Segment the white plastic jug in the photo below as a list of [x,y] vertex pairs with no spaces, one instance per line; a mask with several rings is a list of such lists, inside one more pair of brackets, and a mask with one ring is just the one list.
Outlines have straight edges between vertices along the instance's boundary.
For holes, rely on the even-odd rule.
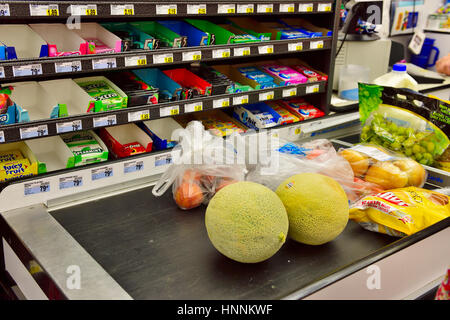
[[401,64],[397,63],[399,64],[394,64],[392,71],[383,75],[379,77],[374,80],[374,84],[398,88],[405,88],[413,90],[418,92],[418,84],[407,72],[407,67],[405,64]]

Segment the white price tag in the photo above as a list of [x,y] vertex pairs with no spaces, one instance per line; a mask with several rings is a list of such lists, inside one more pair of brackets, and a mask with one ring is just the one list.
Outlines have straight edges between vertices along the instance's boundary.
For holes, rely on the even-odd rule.
[[234,48],[233,50],[233,54],[235,57],[240,56],[246,56],[250,55],[251,51],[250,47],[242,47],[238,48]]
[[185,113],[196,112],[202,111],[203,109],[203,107],[202,102],[195,102],[193,103],[187,104],[184,106],[185,110],[184,108]]
[[233,97],[233,105],[236,105],[247,104],[249,101],[248,95],[244,95],[244,96]]
[[153,63],[156,64],[171,63],[174,61],[173,58],[173,54],[171,53],[166,53],[168,54],[163,54],[153,55]]
[[159,15],[176,15],[177,13],[177,5],[175,4],[172,4],[168,5],[156,5],[156,14]]
[[91,175],[92,181],[99,180],[105,178],[112,177],[113,175],[113,167],[111,166],[106,166],[101,168],[93,169],[91,171]]
[[4,67],[0,67],[0,78],[4,78],[5,76]]
[[303,44],[302,42],[299,42],[295,43],[289,43],[288,46],[288,51],[302,51],[303,49]]
[[117,123],[116,115],[109,115],[107,116],[93,118],[93,127],[102,127],[116,125]]
[[82,71],[82,68],[81,61],[75,60],[76,61],[60,62],[55,62],[55,72],[58,73],[62,73],[75,72]]
[[59,16],[59,8],[58,4],[43,4],[45,5],[37,4],[30,4],[29,6],[30,12],[30,16]]
[[293,3],[289,4],[280,4],[280,12],[283,13],[294,13],[295,11],[295,4]]
[[292,136],[299,136],[302,132],[302,130],[301,125],[294,125],[296,126],[291,126],[289,129],[289,135]]
[[259,46],[258,49],[259,54],[270,54],[274,52],[274,48],[273,45],[267,45],[263,46]]
[[258,4],[257,7],[257,12],[260,13],[272,13],[273,11],[273,4]]
[[4,143],[5,141],[4,131],[0,131],[0,143]]
[[94,70],[116,68],[117,66],[116,58],[103,58],[99,59],[93,59],[92,61],[92,65]]
[[230,57],[230,49],[228,48],[226,49],[219,49],[213,50],[212,54],[213,58],[226,58]]
[[27,139],[37,137],[47,136],[48,134],[48,127],[45,123],[45,125],[41,125],[34,127],[24,128],[20,128],[20,135],[21,139]]
[[332,7],[332,4],[330,3],[319,3],[318,6],[318,12],[330,12]]
[[218,14],[233,14],[237,11],[236,10],[235,4],[218,4]]
[[48,181],[41,180],[39,181],[34,181],[29,183],[25,183],[24,186],[24,194],[25,196],[35,194],[37,194],[50,191],[50,182]]
[[313,12],[313,3],[305,3],[303,4],[299,4],[299,12]]
[[319,85],[310,85],[312,86],[307,86],[306,88],[306,92],[307,94],[311,93],[315,93],[319,92],[319,87],[320,89]]
[[42,65],[40,64],[33,64],[33,65],[13,66],[13,73],[14,77],[29,76],[42,75]]
[[134,4],[111,4],[110,7],[111,11],[111,15],[134,15]]
[[128,115],[128,122],[140,121],[149,120],[150,118],[150,114],[149,110],[142,110],[140,111],[129,112]]
[[80,120],[75,120],[71,121],[58,123],[56,125],[57,134],[61,134],[61,133],[77,131],[82,130],[82,121]]
[[221,99],[215,100],[213,102],[213,107],[214,109],[217,108],[227,107],[230,106],[230,102],[229,98],[225,98]]
[[193,51],[191,52],[183,52],[182,57],[182,61],[196,61],[201,60],[202,56],[202,52],[200,51]]
[[83,180],[82,176],[74,175],[76,176],[70,176],[59,178],[59,188],[60,190],[72,188],[77,187],[81,187],[83,184]]
[[135,161],[125,162],[124,165],[124,174],[140,171],[142,171],[144,168],[144,162],[141,160],[137,160]]
[[169,152],[168,154],[166,154],[155,156],[155,167],[166,165],[168,165],[172,163],[172,156]]
[[0,4],[0,16],[10,16],[10,9],[9,4]]
[[274,99],[274,91],[267,91],[269,92],[264,92],[259,94],[259,101],[263,101],[270,100]]
[[311,41],[310,44],[310,49],[322,49],[324,47],[324,43],[321,39],[320,41]]
[[173,106],[172,106],[161,108],[160,109],[160,117],[172,116],[180,114],[179,113],[179,106],[177,105]]
[[129,67],[134,66],[139,66],[146,65],[147,63],[147,59],[145,55],[141,55],[143,56],[137,56],[125,57],[125,66]]
[[190,14],[194,15],[201,14],[207,14],[207,9],[206,4],[188,4],[187,7],[187,13]]
[[237,13],[246,14],[255,12],[254,11],[254,4],[237,4]]
[[84,15],[89,16],[93,16],[97,15],[97,5],[95,4],[83,4],[81,5],[70,5],[69,9],[71,15],[84,16]]
[[283,89],[282,94],[282,96],[283,98],[288,97],[292,97],[297,95],[297,88],[289,88],[287,89]]

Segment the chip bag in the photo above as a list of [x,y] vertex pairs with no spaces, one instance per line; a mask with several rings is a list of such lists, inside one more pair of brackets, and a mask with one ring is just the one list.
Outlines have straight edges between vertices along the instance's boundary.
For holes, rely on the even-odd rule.
[[349,214],[349,218],[360,224],[364,228],[371,231],[388,234],[392,236],[401,237],[409,235],[426,228],[450,216],[450,197],[434,191],[413,187],[394,189],[368,196],[361,199],[350,208]]
[[362,123],[361,142],[369,142],[400,153],[424,165],[438,166],[437,160],[450,145],[449,135],[450,131],[450,105],[444,101],[425,96],[408,90],[360,83],[359,88],[359,104],[360,118]]

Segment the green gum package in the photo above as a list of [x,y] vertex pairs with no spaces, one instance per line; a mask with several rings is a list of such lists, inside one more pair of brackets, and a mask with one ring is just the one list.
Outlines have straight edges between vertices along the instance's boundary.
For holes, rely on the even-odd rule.
[[160,40],[161,47],[169,47],[178,48],[187,46],[187,41],[186,37],[180,35],[174,32],[166,27],[155,21],[143,21],[139,22],[131,22],[130,24],[136,28],[146,33],[155,38]]

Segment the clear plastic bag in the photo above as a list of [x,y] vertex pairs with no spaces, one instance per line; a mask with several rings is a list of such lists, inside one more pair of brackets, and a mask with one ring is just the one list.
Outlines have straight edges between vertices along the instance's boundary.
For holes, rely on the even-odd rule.
[[244,156],[237,153],[235,143],[241,139],[238,134],[233,134],[225,139],[221,137],[214,136],[207,131],[199,121],[192,121],[183,129],[177,131],[172,134],[179,142],[172,152],[173,162],[161,177],[154,187],[152,193],[156,196],[161,196],[172,186],[173,197],[180,209],[187,210],[192,209],[203,204],[207,204],[214,194],[227,185],[239,181],[243,181],[245,177],[246,171]]

